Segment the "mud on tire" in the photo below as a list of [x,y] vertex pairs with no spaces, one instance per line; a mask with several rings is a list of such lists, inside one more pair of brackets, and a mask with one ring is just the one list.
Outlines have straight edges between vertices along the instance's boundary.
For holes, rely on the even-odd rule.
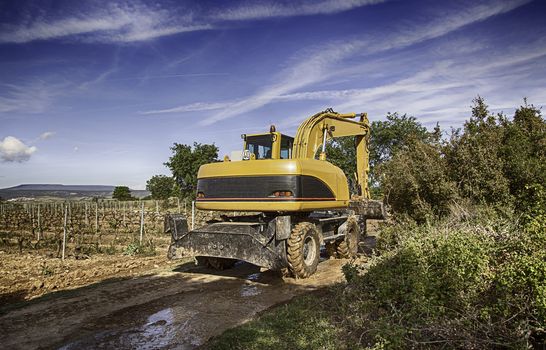
[[310,276],[316,271],[319,260],[320,252],[320,239],[319,234],[314,224],[307,222],[301,222],[296,225],[292,231],[287,243],[287,257],[291,273],[297,278],[306,278]]
[[336,242],[336,256],[339,258],[353,258],[357,256],[359,243],[360,239],[360,229],[356,218],[352,216],[348,218],[346,224],[347,224],[344,238],[338,242]]

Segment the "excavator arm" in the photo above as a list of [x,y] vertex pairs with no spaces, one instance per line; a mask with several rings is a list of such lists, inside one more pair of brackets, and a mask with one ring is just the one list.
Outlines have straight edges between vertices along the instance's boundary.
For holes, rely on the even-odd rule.
[[366,198],[370,198],[370,196],[367,182],[369,169],[369,157],[368,144],[370,132],[370,128],[368,119],[365,113],[355,114],[357,113],[339,114],[330,109],[325,111],[315,114],[302,123],[298,129],[294,140],[293,153],[293,158],[315,158],[318,148],[323,147],[320,156],[320,160],[326,160],[325,147],[328,140],[339,137],[348,136],[355,136],[357,180],[360,195]]

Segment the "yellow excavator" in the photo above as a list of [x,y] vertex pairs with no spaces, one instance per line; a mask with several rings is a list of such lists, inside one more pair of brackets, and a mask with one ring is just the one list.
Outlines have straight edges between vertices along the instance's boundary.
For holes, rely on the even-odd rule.
[[[241,135],[243,140],[243,151],[231,159],[227,155],[223,162],[211,163],[200,167],[197,177],[196,207],[203,210],[236,212],[240,215],[222,215],[221,219],[208,222],[205,226],[189,231],[186,218],[176,214],[168,216],[166,223],[166,231],[171,233],[172,239],[169,251],[169,258],[193,255],[200,262],[216,268],[227,268],[239,259],[267,268],[281,270],[287,268],[295,278],[306,278],[316,271],[320,255],[320,246],[324,245],[328,254],[335,257],[350,258],[357,254],[361,233],[365,233],[366,219],[382,219],[385,215],[382,202],[370,200],[368,185],[369,157],[368,146],[370,128],[366,113],[339,114],[329,109],[309,117],[299,127],[294,138],[281,133],[272,125],[269,133]],[[356,152],[356,173],[351,175],[356,179],[356,193],[351,194],[347,177],[342,170],[328,161],[327,144],[330,139],[354,135]]]

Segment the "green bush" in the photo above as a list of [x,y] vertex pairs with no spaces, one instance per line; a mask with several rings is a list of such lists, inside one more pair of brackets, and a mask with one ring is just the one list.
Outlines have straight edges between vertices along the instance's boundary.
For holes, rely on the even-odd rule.
[[438,145],[428,144],[418,140],[414,140],[409,148],[398,152],[389,162],[380,167],[380,171],[385,197],[395,213],[407,215],[421,223],[439,216],[446,215],[449,211],[449,207],[457,197],[456,184],[449,179],[446,160],[443,159]]
[[156,254],[156,248],[154,243],[152,239],[149,240],[143,244],[137,241],[131,243],[124,249],[123,254],[126,255],[132,256],[137,255],[143,255],[147,256]]
[[486,215],[487,210],[477,215],[458,215],[433,224],[423,225],[408,224],[408,220],[398,222],[384,229],[378,242],[383,255],[375,258],[366,274],[351,276],[338,299],[341,312],[347,316],[349,332],[362,334],[362,345],[373,346],[380,340],[386,348],[432,347],[453,348],[487,348],[500,347],[523,348],[543,342],[546,313],[546,254],[544,247],[546,240],[546,220],[539,218],[529,225],[522,227],[515,224],[513,218],[501,218],[494,211],[491,217]]

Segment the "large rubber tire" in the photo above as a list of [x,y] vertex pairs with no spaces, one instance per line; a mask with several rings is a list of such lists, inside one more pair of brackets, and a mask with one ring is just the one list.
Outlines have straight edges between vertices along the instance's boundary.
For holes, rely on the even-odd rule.
[[224,258],[210,257],[199,256],[195,257],[196,260],[198,265],[207,267],[212,269],[219,270],[224,270],[233,267],[237,260],[233,259]]
[[357,256],[360,239],[360,229],[357,221],[355,217],[352,216],[347,219],[347,223],[345,235],[343,239],[337,245],[336,250],[338,258],[353,258]]
[[328,257],[333,257],[333,258],[337,257],[337,242],[333,241],[329,241],[331,242],[325,242],[325,247]]
[[292,231],[287,243],[287,257],[290,270],[293,276],[297,278],[306,278],[312,275],[316,270],[318,265],[320,254],[320,236],[314,224],[307,222],[301,222],[296,225]]

